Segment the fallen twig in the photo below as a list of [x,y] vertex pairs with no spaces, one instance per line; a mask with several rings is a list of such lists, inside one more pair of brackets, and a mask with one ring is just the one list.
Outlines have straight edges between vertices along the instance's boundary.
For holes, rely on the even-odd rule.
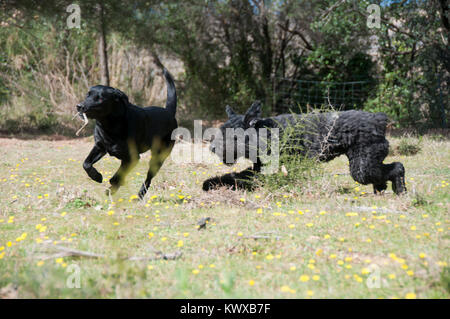
[[[51,259],[67,257],[75,257],[98,258],[106,258],[107,256],[103,254],[99,254],[75,249],[68,247],[57,245],[43,245],[49,249],[53,249],[59,251],[55,254],[49,255],[40,255],[35,257],[42,260]],[[158,252],[153,256],[133,256],[122,258],[120,259],[134,261],[146,260],[147,261],[164,259],[162,260],[174,260],[180,258],[183,254],[179,251],[177,251],[173,253],[166,253]]]
[[398,211],[392,210],[385,208],[376,208],[361,206],[350,206],[349,209],[359,211],[373,211],[389,213],[402,214],[407,214],[407,212]]
[[134,256],[126,258],[127,260],[134,261],[146,260],[147,261],[158,260],[162,259],[163,260],[174,260],[179,259],[182,255],[183,254],[179,251],[177,251],[173,253],[163,254],[165,253],[160,253],[153,257],[143,256]]
[[245,236],[245,238],[251,238],[256,240],[259,239],[273,239],[280,240],[281,238],[281,236],[277,236],[275,233],[271,232],[262,232],[264,233],[259,233],[248,236]]
[[249,236],[245,236],[245,238],[249,238],[257,240],[258,239],[274,239],[278,240],[282,237],[277,236],[273,236],[257,235],[253,235]]

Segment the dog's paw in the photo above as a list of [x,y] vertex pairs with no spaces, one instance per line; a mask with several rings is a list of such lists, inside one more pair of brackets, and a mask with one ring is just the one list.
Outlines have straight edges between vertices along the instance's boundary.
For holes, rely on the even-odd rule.
[[97,182],[100,183],[102,183],[103,179],[102,175],[99,173],[97,173],[92,179]]
[[103,179],[102,174],[101,175],[98,171],[91,167],[91,169],[88,169],[87,172],[89,177],[93,180],[99,183],[102,183]]
[[219,187],[220,185],[220,183],[218,179],[217,178],[213,178],[205,181],[204,182],[202,186],[203,191],[207,191],[212,190]]

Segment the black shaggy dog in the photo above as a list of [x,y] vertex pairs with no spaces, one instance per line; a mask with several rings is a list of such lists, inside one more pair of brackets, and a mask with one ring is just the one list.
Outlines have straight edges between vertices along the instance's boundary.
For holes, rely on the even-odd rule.
[[[387,181],[391,181],[393,190],[397,194],[404,193],[406,189],[404,180],[405,170],[403,165],[398,162],[383,165],[383,161],[388,154],[389,144],[385,137],[387,117],[384,113],[372,113],[354,110],[337,112],[311,113],[305,115],[291,114],[285,114],[269,118],[261,118],[261,103],[257,100],[248,110],[245,115],[236,114],[228,105],[226,109],[229,120],[221,126],[222,136],[226,136],[226,128],[240,128],[245,130],[251,128],[259,129],[264,127],[271,128],[279,128],[281,134],[288,127],[296,128],[293,143],[300,143],[301,147],[295,148],[306,155],[315,157],[320,161],[329,161],[345,153],[349,160],[351,177],[362,185],[373,184],[374,193],[384,191],[387,187]],[[261,161],[259,157],[252,168],[243,171],[209,179],[204,182],[203,189],[208,190],[221,185],[246,188],[250,185],[249,181],[256,173],[261,171]],[[224,163],[231,165],[237,160],[227,163],[225,155],[228,143],[236,148],[235,138],[214,139],[211,143],[211,151],[217,154],[222,154]],[[244,155],[248,158],[247,147]],[[235,149],[234,154],[239,154]]]
[[152,154],[147,176],[138,194],[140,199],[144,197],[152,180],[173,148],[174,142],[171,138],[172,131],[177,128],[177,122],[175,118],[177,99],[174,81],[169,72],[164,68],[164,74],[167,86],[167,95],[166,108],[153,106],[142,108],[130,103],[127,96],[119,90],[111,87],[99,85],[90,88],[85,100],[76,106],[80,116],[96,120],[94,133],[95,145],[84,162],[83,167],[91,179],[97,182],[102,183],[102,175],[92,166],[107,153],[121,160],[121,166],[110,180],[111,186],[107,192],[113,194],[123,185],[126,175],[137,163],[139,159],[139,154],[143,153],[150,149]]

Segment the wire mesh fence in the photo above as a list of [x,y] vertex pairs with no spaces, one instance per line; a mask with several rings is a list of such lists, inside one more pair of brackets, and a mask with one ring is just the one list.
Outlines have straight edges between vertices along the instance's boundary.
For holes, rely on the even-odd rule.
[[272,108],[274,112],[281,113],[292,111],[306,111],[308,107],[317,108],[330,104],[337,109],[361,109],[371,90],[374,84],[374,80],[366,80],[346,82],[333,82],[323,81],[301,80],[295,80],[286,78],[282,78],[277,81],[278,83],[272,103]]

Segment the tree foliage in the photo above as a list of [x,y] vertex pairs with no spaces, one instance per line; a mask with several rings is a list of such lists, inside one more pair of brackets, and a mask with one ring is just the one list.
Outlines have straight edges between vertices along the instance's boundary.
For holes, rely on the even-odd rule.
[[[265,113],[276,112],[281,101],[290,91],[283,91],[284,79],[326,81],[340,82],[362,80],[371,84],[360,105],[345,106],[376,111],[384,111],[400,126],[418,125],[441,127],[449,123],[448,89],[450,69],[449,36],[450,30],[448,0],[347,1],[341,0],[219,0],[155,1],[135,0],[127,2],[111,0],[103,2],[107,38],[117,34],[131,45],[145,48],[157,55],[169,55],[183,62],[185,73],[178,81],[182,103],[192,112],[191,116],[211,119],[222,117],[225,104],[233,104],[238,110],[246,109],[255,98],[265,101]],[[5,50],[3,72],[21,82],[26,75],[11,69],[9,62],[18,56],[25,55],[31,66],[46,63],[45,49],[35,51],[44,44],[43,35],[51,29],[57,42],[51,45],[58,49],[68,48],[88,68],[98,64],[95,35],[98,30],[98,0],[74,1],[80,5],[82,14],[82,29],[68,31],[65,27],[65,7],[73,1],[54,0],[44,1],[22,0],[9,0],[2,3],[3,19],[9,23],[7,28],[2,28],[0,39]],[[380,28],[369,28],[367,22],[370,17],[367,7],[371,4],[377,4],[381,7]],[[0,98],[8,99],[14,89],[1,77]],[[91,72],[88,79],[89,83],[99,81],[99,72]],[[20,40],[16,42],[7,41],[16,32],[20,32]],[[63,55],[51,63],[65,63]]]

